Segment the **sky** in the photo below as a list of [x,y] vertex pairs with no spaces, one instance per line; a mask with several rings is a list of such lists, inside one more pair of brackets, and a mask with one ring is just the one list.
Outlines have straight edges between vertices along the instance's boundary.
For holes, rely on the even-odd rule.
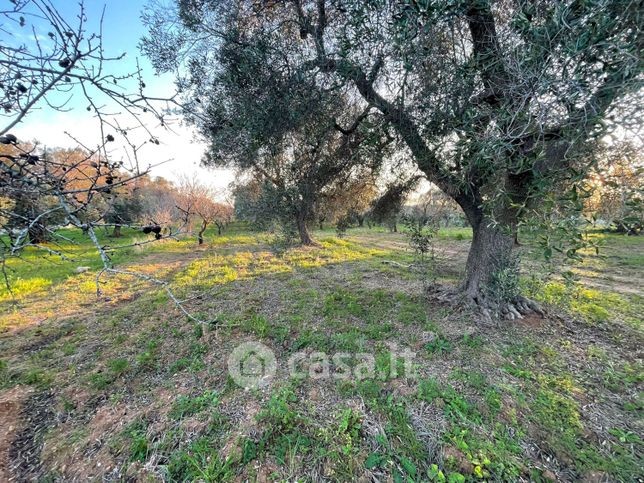
[[[125,53],[124,59],[105,64],[116,75],[135,71],[138,59],[146,86],[145,92],[149,95],[167,96],[174,92],[173,75],[156,76],[150,62],[139,52],[138,45],[141,38],[146,32],[139,15],[146,5],[147,0],[84,0],[88,19],[87,32],[98,32],[102,13],[105,8],[103,24],[103,40],[106,57],[115,56]],[[176,180],[180,175],[198,176],[200,180],[221,190],[225,189],[234,178],[232,171],[200,168],[200,161],[205,148],[204,144],[195,140],[194,132],[177,118],[171,126],[172,132],[165,131],[153,117],[148,126],[159,139],[160,146],[148,143],[139,153],[140,165],[160,164],[152,168],[151,175]],[[88,146],[96,146],[100,138],[97,120],[86,109],[87,102],[76,92],[68,105],[69,110],[65,112],[56,111],[41,101],[12,132],[22,140],[36,139],[50,147],[75,147],[76,143],[64,133],[68,132]],[[52,0],[52,4],[71,25],[76,25],[80,8],[77,0]],[[25,42],[32,41],[29,30],[18,31],[14,28],[15,35]],[[117,158],[122,157],[122,150],[118,148],[119,140],[117,136],[112,155]],[[130,137],[143,139],[143,133],[135,134]],[[120,116],[123,123],[133,123]],[[57,100],[54,95],[49,100]],[[43,38],[48,32],[42,32]]]

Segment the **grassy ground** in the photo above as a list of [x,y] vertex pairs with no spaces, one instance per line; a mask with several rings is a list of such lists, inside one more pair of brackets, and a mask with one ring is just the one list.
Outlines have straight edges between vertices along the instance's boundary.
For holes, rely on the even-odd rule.
[[[535,283],[526,269],[525,290],[549,306],[549,315],[484,328],[469,313],[427,298],[425,276],[406,267],[413,261],[402,235],[373,230],[352,230],[344,240],[319,231],[320,248],[294,248],[277,257],[269,249],[267,235],[233,229],[220,237],[210,234],[206,245],[198,248],[192,240],[170,241],[119,251],[118,266],[165,279],[191,312],[209,323],[202,325],[188,321],[158,288],[126,275],[105,278],[100,299],[96,298],[96,272],[101,267],[87,244],[71,248],[74,262],[44,261],[33,252],[9,266],[14,294],[0,290],[0,418],[0,480],[126,479],[184,481],[462,481],[491,480],[636,481],[642,478],[642,338],[644,239],[604,235],[606,257],[592,257],[575,269],[583,278],[579,285]],[[229,377],[226,359],[237,345],[258,340],[274,352],[278,362],[277,376],[267,386],[246,390]],[[323,367],[311,367],[313,377],[289,377],[286,360],[301,350],[307,362],[319,361],[315,352],[374,355],[376,377],[361,380],[327,377]],[[437,243],[436,279],[447,284],[461,276],[471,233],[464,228],[443,231]],[[399,367],[399,377],[391,377],[393,343],[414,352],[414,375]],[[103,237],[106,244],[128,244],[144,236],[129,232],[120,241]],[[75,273],[77,266],[91,267],[87,272]]]

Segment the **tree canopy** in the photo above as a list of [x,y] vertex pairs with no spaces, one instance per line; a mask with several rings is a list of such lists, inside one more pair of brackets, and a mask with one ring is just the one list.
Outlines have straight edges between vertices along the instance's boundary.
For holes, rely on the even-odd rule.
[[[158,70],[175,70],[187,98],[192,98],[191,117],[199,125],[207,125],[211,118],[235,128],[225,147],[229,155],[251,147],[253,151],[279,146],[265,129],[251,144],[237,136],[244,131],[224,112],[219,99],[230,99],[217,87],[203,93],[199,88],[217,78],[244,80],[237,85],[249,98],[258,100],[264,115],[252,117],[253,128],[279,120],[281,134],[299,121],[303,111],[309,112],[309,92],[338,99],[347,98],[358,110],[372,108],[394,133],[401,151],[408,153],[425,176],[460,205],[475,232],[463,288],[469,299],[483,306],[495,306],[483,290],[491,275],[509,260],[518,223],[536,209],[543,193],[578,181],[589,169],[585,151],[611,127],[634,125],[641,84],[642,62],[637,48],[642,44],[641,12],[637,2],[577,0],[564,1],[437,1],[429,2],[296,0],[270,3],[181,0],[173,9],[148,16],[150,34],[143,43]],[[292,102],[300,93],[306,93],[306,102]],[[247,108],[238,103],[235,110]]]

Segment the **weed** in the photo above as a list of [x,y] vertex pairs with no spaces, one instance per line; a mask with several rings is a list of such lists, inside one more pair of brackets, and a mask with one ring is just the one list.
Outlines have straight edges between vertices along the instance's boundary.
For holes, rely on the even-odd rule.
[[157,340],[153,339],[147,343],[145,351],[138,355],[136,359],[138,364],[141,369],[152,369],[156,368],[157,360],[156,362],[159,344]]
[[472,349],[477,349],[483,346],[484,342],[483,338],[479,335],[475,335],[465,334],[462,340],[463,345]]
[[194,355],[190,357],[185,357],[178,359],[171,364],[168,368],[169,374],[175,374],[182,371],[187,369],[193,372],[198,372],[204,369],[205,365],[202,359],[201,355]]
[[235,474],[230,459],[222,459],[216,447],[211,439],[207,437],[202,437],[190,443],[186,448],[179,449],[170,454],[167,467],[167,476],[170,481],[191,481],[218,482],[231,480]]
[[359,317],[365,315],[365,310],[356,295],[344,289],[338,289],[325,296],[324,302],[323,313],[328,317],[343,317],[354,316]]
[[200,395],[193,397],[182,395],[176,398],[169,415],[173,419],[182,419],[186,417],[194,415],[209,408],[213,408],[218,405],[219,401],[217,394],[213,391],[207,391]]
[[115,439],[110,442],[111,449],[117,454],[127,452],[129,462],[135,461],[144,462],[147,458],[150,450],[147,438],[147,422],[142,419],[138,418],[128,425]]
[[253,334],[260,338],[264,338],[268,335],[270,326],[269,322],[264,316],[254,313],[253,313],[242,322],[242,327],[244,331],[248,333]]
[[112,384],[113,380],[110,376],[102,372],[97,372],[89,375],[88,377],[88,381],[91,387],[96,390],[101,391],[106,389]]
[[296,412],[291,409],[291,404],[297,401],[295,394],[290,388],[283,388],[271,396],[265,409],[259,413],[258,420],[264,422],[271,427],[273,431],[284,433],[294,430],[300,420],[300,416]]
[[431,354],[439,354],[448,353],[452,351],[452,344],[443,336],[439,335],[425,345],[427,352]]
[[276,459],[281,465],[285,465],[288,461],[292,461],[298,453],[304,454],[310,452],[313,446],[313,438],[306,430],[308,420],[296,411],[293,406],[297,398],[291,387],[283,387],[271,396],[265,408],[257,415],[257,420],[264,424],[265,430],[258,444],[258,453],[268,452],[274,455]]
[[67,342],[61,347],[61,351],[64,356],[70,356],[72,355],[76,352],[77,348],[76,344],[71,342]]
[[571,283],[549,282],[545,284],[536,284],[528,289],[529,295],[541,302],[559,307],[572,313],[580,316],[587,321],[593,323],[602,323],[607,321],[611,318],[611,314],[627,316],[629,308],[625,299],[617,294],[585,288],[580,283]]
[[640,363],[632,363],[626,362],[620,365],[608,363],[602,374],[602,378],[607,387],[614,392],[622,392],[626,389],[636,384],[638,384],[644,381],[644,366]]
[[0,359],[0,388],[8,387],[10,382],[9,366],[8,362],[2,359]]
[[120,376],[127,372],[129,368],[129,360],[120,358],[122,359],[114,359],[107,362],[107,365],[112,374],[116,377]]
[[76,409],[76,405],[74,402],[64,395],[62,395],[60,399],[62,404],[63,410],[66,413],[70,413]]
[[52,384],[54,380],[54,375],[47,371],[40,369],[30,369],[20,377],[21,382],[26,384],[44,387],[48,386]]
[[345,440],[342,449],[345,454],[348,454],[352,452],[359,437],[359,433],[362,426],[362,416],[350,408],[349,408],[342,411],[339,417],[338,428],[337,430],[339,435]]
[[472,387],[480,391],[481,391],[488,387],[487,379],[485,375],[479,372],[475,371],[468,371],[459,368],[453,371],[452,376],[455,379],[464,381]]

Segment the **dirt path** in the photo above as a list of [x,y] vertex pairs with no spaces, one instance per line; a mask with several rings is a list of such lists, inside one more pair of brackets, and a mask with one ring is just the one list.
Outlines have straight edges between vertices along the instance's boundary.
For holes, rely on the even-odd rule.
[[589,286],[601,289],[620,293],[640,296],[644,296],[644,285],[641,274],[630,270],[616,271],[608,271],[591,267],[583,267],[578,270],[583,282],[583,283]]
[[40,458],[43,444],[43,437],[55,418],[52,406],[54,395],[50,390],[38,393],[32,393],[23,403],[19,415],[19,428],[12,441],[8,452],[9,460],[9,471],[15,481],[40,481],[44,472]]
[[0,392],[0,481],[4,482],[8,481],[12,481],[11,474],[11,460],[10,456],[12,445],[21,425],[21,419],[22,407],[25,401],[31,393],[31,388],[21,386],[17,386],[9,390]]

